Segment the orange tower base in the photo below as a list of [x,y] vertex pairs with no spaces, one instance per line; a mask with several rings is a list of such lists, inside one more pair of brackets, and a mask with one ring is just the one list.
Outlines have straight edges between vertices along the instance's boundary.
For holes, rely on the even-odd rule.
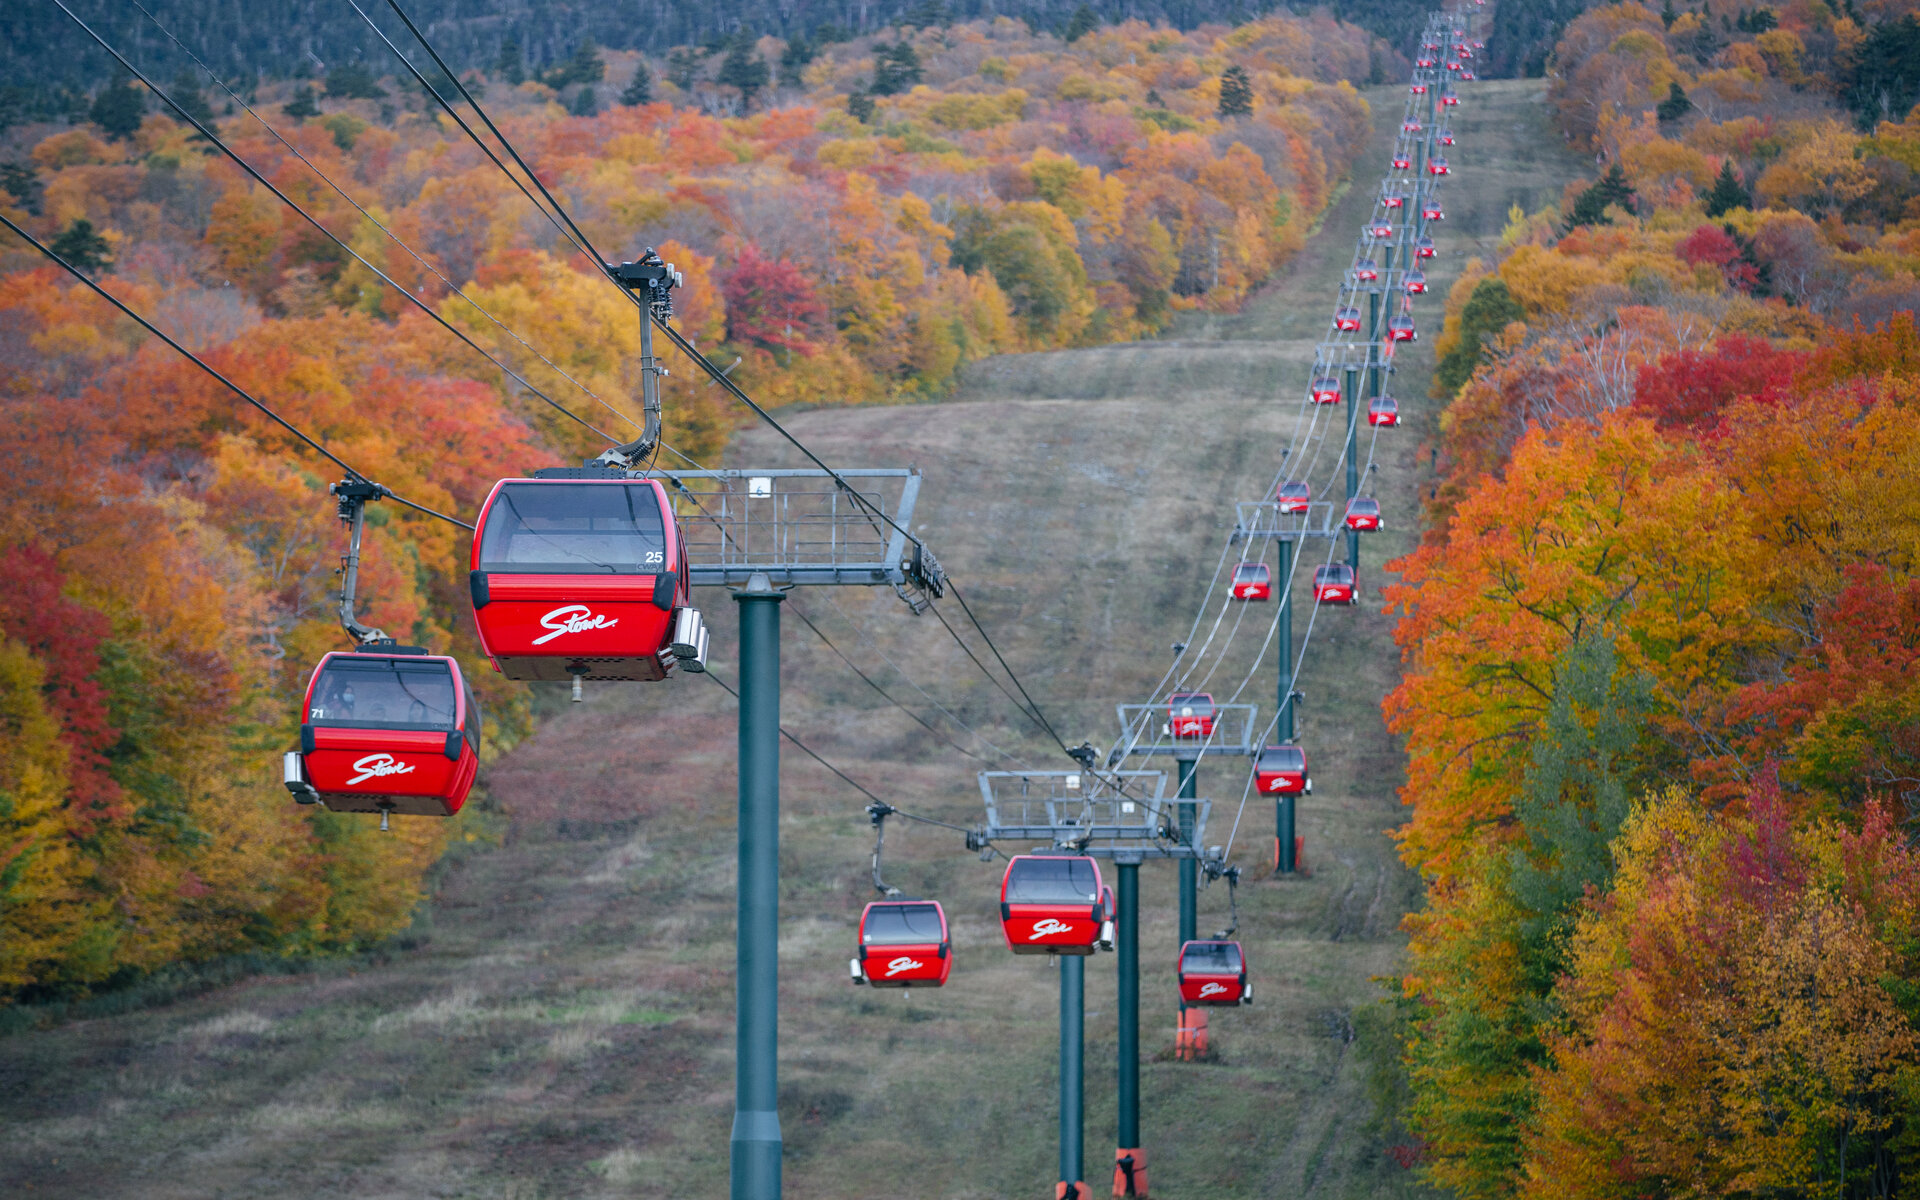
[[1091,1200],[1091,1194],[1083,1182],[1063,1182],[1056,1182],[1055,1200]]
[[1182,1061],[1193,1061],[1207,1057],[1209,1050],[1208,1025],[1208,1012],[1201,1008],[1189,1008],[1180,1013],[1180,1023],[1176,1035],[1175,1058]]
[[1149,1197],[1147,1167],[1147,1156],[1142,1148],[1122,1148],[1116,1150],[1116,1156],[1112,1196],[1117,1197],[1130,1197],[1145,1200]]

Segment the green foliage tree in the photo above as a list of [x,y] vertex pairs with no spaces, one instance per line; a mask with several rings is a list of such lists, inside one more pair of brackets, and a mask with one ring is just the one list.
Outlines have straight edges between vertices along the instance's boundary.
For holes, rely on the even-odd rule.
[[892,95],[907,92],[922,80],[922,64],[912,44],[904,39],[891,46],[876,46],[874,76],[869,92],[876,96]]
[[1435,369],[1435,384],[1448,396],[1454,395],[1468,381],[1483,358],[1485,338],[1497,334],[1513,322],[1525,319],[1524,309],[1512,295],[1506,283],[1496,275],[1477,282],[1461,312],[1460,339],[1441,358]]
[[1530,761],[1513,808],[1520,843],[1506,852],[1483,851],[1466,892],[1448,899],[1445,930],[1421,951],[1444,985],[1426,998],[1434,1002],[1417,1021],[1409,1056],[1418,1093],[1414,1106],[1415,1124],[1445,1147],[1447,1182],[1466,1195],[1503,1195],[1520,1161],[1522,1133],[1535,1106],[1533,1073],[1547,1062],[1546,1038],[1558,1013],[1554,988],[1568,966],[1568,942],[1588,886],[1605,886],[1613,875],[1611,844],[1628,815],[1630,798],[1647,777],[1641,750],[1652,700],[1648,682],[1621,675],[1609,634],[1590,631],[1557,658],[1546,713],[1531,743]]
[[736,88],[741,96],[743,112],[751,110],[754,98],[770,81],[770,71],[766,62],[753,53],[751,39],[741,37],[731,47],[716,76],[717,83]]
[[1656,115],[1661,122],[1670,122],[1678,120],[1694,109],[1694,105],[1681,86],[1678,81],[1670,81],[1668,95],[1656,105]]
[[596,115],[599,110],[597,91],[592,85],[586,85],[579,88],[574,94],[568,105],[569,115],[580,117],[590,117]]
[[1712,187],[1705,197],[1706,213],[1708,217],[1717,219],[1733,209],[1752,207],[1751,194],[1735,171],[1731,159],[1723,160],[1722,167]]
[[1605,211],[1610,207],[1617,206],[1631,210],[1636,196],[1620,165],[1616,161],[1602,178],[1579,195],[1567,217],[1566,227],[1569,231],[1580,226],[1611,223]]
[[95,98],[89,111],[89,119],[98,126],[113,140],[125,140],[139,129],[145,113],[145,102],[143,93],[132,86],[131,81],[123,77],[101,90]]
[[325,83],[325,96],[329,99],[381,99],[386,97],[386,93],[371,70],[362,63],[345,63],[329,71]]
[[848,96],[846,106],[848,113],[864,124],[871,122],[875,109],[875,102],[872,96],[866,93],[855,93]]
[[294,94],[292,98],[282,109],[284,116],[300,121],[316,116],[320,113],[312,87],[303,84]]
[[1236,64],[1227,68],[1221,77],[1218,107],[1219,115],[1226,117],[1251,115],[1253,111],[1254,93],[1250,76],[1243,66]]
[[1064,40],[1069,43],[1075,42],[1098,27],[1100,23],[1098,17],[1088,5],[1083,3],[1071,15],[1063,33]]
[[526,72],[522,45],[517,38],[510,36],[503,40],[498,54],[492,66],[492,72],[496,77],[516,86],[526,78]]
[[50,243],[53,252],[83,271],[104,271],[112,265],[111,247],[107,240],[96,232],[91,221],[80,217]]
[[646,63],[642,61],[637,64],[635,72],[628,84],[621,94],[620,103],[628,107],[648,104],[653,101],[653,76]]

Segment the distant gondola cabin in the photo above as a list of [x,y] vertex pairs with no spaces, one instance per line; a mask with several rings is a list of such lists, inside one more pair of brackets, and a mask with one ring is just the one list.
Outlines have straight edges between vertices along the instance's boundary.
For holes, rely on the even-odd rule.
[[1303,750],[1298,745],[1270,745],[1263,748],[1255,762],[1256,789],[1262,794],[1283,795],[1311,793],[1311,781],[1307,774],[1307,761]]
[[1383,395],[1370,400],[1368,408],[1368,421],[1370,426],[1379,427],[1395,427],[1399,425],[1399,414],[1396,400],[1390,396]]
[[1231,593],[1234,599],[1245,601],[1265,601],[1272,598],[1272,577],[1269,565],[1264,562],[1242,562],[1235,567],[1231,583]]
[[1372,497],[1356,497],[1348,502],[1345,517],[1346,528],[1360,532],[1376,532],[1384,528],[1378,500]]
[[853,981],[878,988],[942,987],[952,971],[952,948],[949,927],[942,907],[938,902],[915,900],[879,900],[868,903],[859,923],[859,945],[851,966]]
[[1313,587],[1316,602],[1320,604],[1338,604],[1358,605],[1357,575],[1352,566],[1345,563],[1332,563],[1315,568]]
[[1252,1004],[1253,995],[1247,974],[1245,955],[1240,943],[1232,941],[1190,941],[1181,946],[1178,962],[1178,981],[1181,1000],[1188,1005],[1209,1007]]
[[1311,498],[1311,489],[1309,483],[1302,481],[1289,481],[1281,484],[1276,490],[1276,503],[1281,514],[1291,514],[1306,513],[1309,509]]
[[310,678],[304,698],[300,750],[287,754],[284,780],[289,791],[301,802],[317,801],[334,811],[449,817],[461,810],[477,773],[481,734],[481,713],[455,659],[389,644],[324,655]]
[[1105,902],[1106,893],[1096,860],[1083,855],[1016,855],[1009,860],[1002,882],[1001,909],[1003,932],[1011,952],[1022,955],[1059,954],[1090,956],[1098,947],[1111,945],[1113,916]]
[[1169,702],[1169,729],[1173,738],[1205,738],[1213,735],[1215,721],[1215,706],[1211,693],[1179,692],[1172,695]]

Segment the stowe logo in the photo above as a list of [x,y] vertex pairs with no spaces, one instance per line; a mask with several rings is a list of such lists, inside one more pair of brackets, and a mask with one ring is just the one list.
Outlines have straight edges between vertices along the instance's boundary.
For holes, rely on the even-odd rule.
[[550,632],[534,640],[531,644],[537,646],[551,641],[565,634],[581,632],[592,629],[613,627],[619,620],[594,613],[585,604],[571,604],[549,611],[540,618],[539,624]]
[[1229,990],[1226,985],[1215,982],[1209,982],[1202,987],[1199,994],[1200,998],[1204,998],[1224,994]]
[[889,962],[886,976],[890,978],[902,972],[921,968],[925,965],[914,958],[904,956],[895,958]]
[[1032,941],[1055,934],[1071,932],[1071,926],[1056,919],[1048,918],[1034,923],[1029,941]]
[[346,781],[345,786],[352,786],[372,778],[412,773],[416,770],[414,766],[395,759],[391,754],[377,753],[361,758],[352,764],[353,769],[360,773]]

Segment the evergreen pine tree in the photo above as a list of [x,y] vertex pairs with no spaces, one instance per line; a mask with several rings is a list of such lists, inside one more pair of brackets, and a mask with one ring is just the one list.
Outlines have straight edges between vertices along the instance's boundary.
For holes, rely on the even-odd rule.
[[579,87],[568,106],[568,114],[579,117],[591,117],[598,113],[598,99],[595,87],[590,84]]
[[741,94],[743,112],[751,110],[754,97],[769,82],[770,72],[766,62],[752,53],[752,41],[743,36],[734,43],[716,76],[716,82],[736,88]]
[[109,244],[105,238],[96,233],[91,222],[85,219],[76,219],[51,244],[52,251],[75,267],[85,271],[98,271],[108,268],[112,261]]
[[631,107],[648,104],[653,101],[653,77],[646,63],[643,59],[637,65],[634,75],[620,97],[620,104]]
[[848,113],[863,124],[870,123],[875,109],[875,102],[870,94],[862,93],[855,93],[848,96],[846,103]]
[[1660,16],[1664,26],[1670,29],[1677,18],[1677,13],[1673,6],[1672,0],[1665,0]]
[[320,110],[317,104],[312,86],[302,85],[294,94],[292,98],[282,109],[284,116],[300,121],[319,115]]
[[112,140],[124,140],[139,130],[145,111],[144,96],[123,76],[101,90],[94,100],[89,111],[89,119],[103,130]]
[[1069,43],[1075,42],[1099,26],[1099,19],[1088,5],[1083,3],[1071,15],[1063,35],[1065,41]]
[[215,115],[211,105],[192,74],[183,70],[175,77],[170,93],[173,99],[185,113],[202,124],[210,127]]
[[801,87],[804,83],[804,71],[817,55],[817,48],[802,35],[796,35],[787,42],[781,54],[779,77],[781,84],[791,87]]
[[1218,107],[1219,115],[1226,117],[1251,115],[1253,111],[1254,94],[1251,79],[1244,67],[1236,64],[1227,68],[1221,77]]
[[904,39],[894,45],[876,47],[874,78],[869,90],[874,96],[891,95],[905,93],[922,80],[922,70],[920,60],[913,46]]
[[1735,208],[1750,208],[1752,204],[1751,195],[1734,170],[1731,158],[1725,160],[1713,186],[1705,197],[1705,210],[1708,217],[1717,219]]
[[1606,216],[1606,209],[1615,205],[1632,211],[1635,194],[1619,164],[1615,162],[1601,179],[1580,194],[1568,216],[1566,228],[1570,230],[1583,225],[1609,224],[1611,219]]
[[1656,113],[1659,121],[1666,122],[1678,120],[1692,110],[1694,106],[1678,81],[1671,81],[1668,94],[1656,107]]
[[492,68],[493,74],[515,86],[524,81],[526,74],[522,47],[517,38],[509,36],[503,42]]
[[38,178],[37,168],[32,164],[24,162],[0,162],[0,186],[31,215],[42,215],[41,203],[44,196],[44,186]]

